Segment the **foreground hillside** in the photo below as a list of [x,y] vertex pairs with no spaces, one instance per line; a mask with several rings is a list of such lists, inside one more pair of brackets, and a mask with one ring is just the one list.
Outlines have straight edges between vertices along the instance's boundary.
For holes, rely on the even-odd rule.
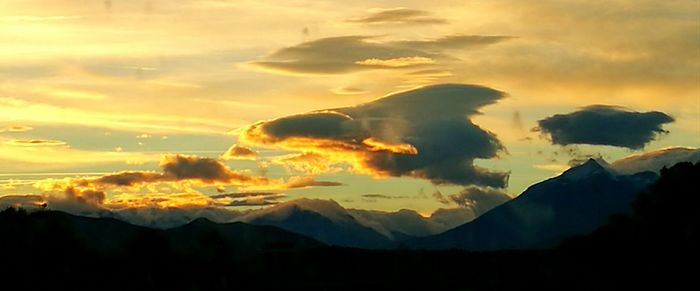
[[696,180],[700,177],[700,164],[682,163],[661,172],[661,177],[637,197],[630,214],[618,214],[606,225],[589,235],[573,238],[556,248],[534,251],[492,251],[488,252],[434,251],[364,250],[323,246],[314,240],[275,228],[237,224],[214,224],[205,220],[197,220],[182,227],[166,231],[153,230],[126,224],[115,220],[82,218],[56,212],[38,212],[31,214],[11,209],[0,213],[1,250],[0,281],[22,283],[13,289],[106,290],[234,290],[238,289],[371,290],[427,289],[432,290],[511,290],[515,289],[568,290],[628,289],[638,287],[666,290],[683,290],[681,283],[689,279],[691,257],[698,254],[700,218],[696,209],[698,201]]

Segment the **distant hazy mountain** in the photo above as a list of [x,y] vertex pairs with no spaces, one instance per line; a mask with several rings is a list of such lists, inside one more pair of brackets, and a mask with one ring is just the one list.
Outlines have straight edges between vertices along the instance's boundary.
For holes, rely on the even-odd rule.
[[239,218],[240,221],[257,225],[270,225],[311,237],[331,245],[366,248],[378,248],[390,246],[390,239],[371,228],[361,224],[345,209],[334,201],[330,200],[307,199],[303,198],[282,203],[274,206],[249,213]]
[[460,208],[444,209],[438,209],[429,217],[425,217],[412,210],[404,209],[395,212],[391,212],[356,209],[348,209],[348,212],[360,223],[375,230],[381,234],[394,240],[401,240],[406,238],[406,236],[415,237],[421,237],[440,233],[460,225],[474,219],[475,213],[471,208],[461,207]]
[[571,236],[589,233],[605,223],[611,214],[628,211],[638,192],[646,187],[658,177],[654,172],[644,172],[629,176],[615,175],[592,159],[581,165],[571,168],[559,176],[533,185],[516,198],[497,207],[469,223],[440,234],[408,241],[408,245],[416,248],[439,249],[457,248],[475,250],[487,250],[533,248],[551,246]]

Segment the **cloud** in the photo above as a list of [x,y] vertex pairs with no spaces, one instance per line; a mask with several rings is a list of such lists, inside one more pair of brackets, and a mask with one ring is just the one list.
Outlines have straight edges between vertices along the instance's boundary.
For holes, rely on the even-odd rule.
[[263,146],[312,154],[316,162],[328,165],[349,165],[353,171],[379,177],[396,176],[408,176],[427,179],[436,184],[478,185],[496,187],[506,187],[508,173],[492,172],[474,165],[474,160],[494,158],[504,148],[494,134],[472,123],[468,117],[479,113],[479,108],[496,102],[505,96],[503,92],[477,85],[444,84],[425,87],[394,94],[357,106],[309,112],[256,123],[243,129],[239,137],[242,142]]
[[207,183],[222,182],[220,183],[247,185],[250,184],[256,185],[263,184],[270,182],[267,178],[250,176],[242,174],[229,168],[219,161],[215,159],[192,156],[180,155],[165,155],[161,161],[160,166],[163,170],[164,177],[176,180],[190,179],[197,180]]
[[376,9],[366,16],[348,19],[348,22],[367,24],[444,24],[448,23],[445,19],[429,16],[429,12],[419,10],[400,7],[399,8],[381,9]]
[[[164,181],[165,179],[164,175],[160,173],[144,171],[123,171],[118,173],[108,174],[95,179],[92,179],[91,183],[99,184],[103,185],[124,186],[132,186],[144,183],[150,183]],[[86,181],[85,183],[90,183]]]
[[342,169],[331,164],[331,163],[327,156],[312,152],[304,152],[304,153],[281,156],[272,160],[273,163],[281,165],[291,172],[304,173],[314,175],[325,173],[342,171]]
[[159,228],[170,228],[179,226],[188,223],[194,219],[203,217],[215,222],[222,223],[227,223],[232,221],[241,214],[237,211],[220,207],[202,206],[181,206],[179,207],[139,207],[116,209],[111,210],[110,217],[114,217],[138,225]]
[[64,146],[68,145],[65,142],[57,140],[30,139],[13,139],[15,140],[10,140],[5,143],[13,146],[34,147],[47,147]]
[[456,204],[463,208],[468,208],[473,216],[476,217],[482,215],[495,207],[504,203],[512,199],[512,197],[501,190],[489,187],[481,187],[467,186],[460,192],[456,194],[445,195],[439,191],[435,191],[433,194],[433,198],[437,201],[445,205],[452,204]]
[[235,144],[229,148],[222,156],[223,159],[228,160],[253,160],[257,157],[257,153],[251,149],[247,148]]
[[218,205],[223,206],[258,206],[273,205],[280,202],[277,200],[287,197],[285,193],[269,192],[240,192],[236,193],[231,193],[215,195],[210,197],[215,200]]
[[615,172],[622,174],[632,174],[645,171],[659,172],[663,167],[669,167],[680,162],[690,162],[695,163],[700,162],[700,149],[695,148],[673,147],[665,148],[623,158],[612,163],[610,166]]
[[394,58],[384,59],[372,58],[360,61],[354,62],[359,65],[380,67],[387,68],[396,68],[413,66],[433,64],[435,63],[435,60],[425,57],[402,57],[398,58]]
[[247,199],[243,200],[236,200],[226,205],[229,206],[265,206],[274,205],[279,203],[279,201],[272,201],[264,199]]
[[409,198],[408,196],[398,195],[394,195],[376,194],[365,194],[361,195],[361,197],[369,199],[404,199]]
[[550,136],[552,143],[561,145],[578,144],[605,145],[635,149],[641,149],[648,143],[656,139],[658,134],[667,133],[662,127],[663,124],[674,122],[673,118],[664,113],[656,111],[646,112],[636,112],[621,107],[602,105],[592,105],[568,114],[558,114],[538,121],[539,126],[534,129]]
[[445,230],[453,228],[468,222],[476,218],[477,216],[472,208],[464,207],[460,207],[456,208],[451,208],[447,209],[441,208],[434,211],[430,216],[430,220],[436,223],[443,225]]
[[346,87],[343,87],[331,89],[331,92],[338,95],[356,95],[368,93],[368,91],[364,89],[356,87],[348,86],[344,86]]
[[10,207],[30,209],[34,209],[45,208],[47,204],[41,196],[37,195],[33,195],[10,195],[0,196],[0,210]]
[[467,187],[460,192],[459,194],[449,195],[449,199],[453,202],[463,207],[469,207],[473,209],[474,213],[478,216],[487,212],[495,207],[504,203],[512,199],[512,197],[506,193],[496,189],[491,188],[471,187]]
[[440,203],[445,204],[450,204],[450,200],[438,190],[436,190],[432,195],[435,200]]
[[213,195],[210,197],[214,199],[231,198],[244,198],[254,196],[274,196],[279,195],[284,193],[272,192],[237,192],[235,193],[229,193],[223,194]]
[[435,39],[406,41],[377,41],[377,37],[365,36],[347,36],[324,38],[281,49],[257,61],[249,64],[276,72],[302,74],[334,74],[379,68],[388,69],[410,68],[435,64],[445,59],[453,59],[444,52],[447,50],[476,48],[504,41],[513,38],[508,36],[454,35]]
[[80,190],[73,187],[68,187],[65,191],[65,196],[67,200],[71,200],[76,201],[89,205],[102,205],[105,200],[106,195],[103,191],[89,190]]
[[26,132],[32,130],[33,130],[33,128],[29,126],[26,126],[20,125],[18,126],[10,126],[3,129],[0,129],[0,132]]
[[[287,179],[270,179],[260,176],[249,176],[231,169],[216,159],[184,155],[163,155],[160,164],[163,172],[143,171],[125,171],[93,177],[84,177],[56,179],[46,179],[33,183],[34,187],[44,191],[45,196],[53,199],[47,202],[53,208],[57,203],[60,208],[70,210],[76,209],[81,213],[94,208],[120,209],[126,207],[155,207],[228,206],[232,203],[236,204],[242,200],[275,200],[286,196],[282,193],[265,192],[233,193],[209,196],[194,190],[191,186],[217,186],[217,191],[223,185],[234,185],[244,189],[285,189],[342,185],[341,183],[326,181],[317,181],[312,177],[300,177],[294,176]],[[113,195],[108,198],[105,191],[114,191]]]
[[317,181],[311,177],[290,177],[286,183],[286,187],[291,189],[296,188],[303,188],[321,186],[342,186],[343,184],[338,182],[328,181]]
[[[124,203],[118,204],[119,200],[110,201],[109,199],[101,200],[101,193],[76,193],[74,188],[68,194],[64,193],[60,195],[12,195],[0,196],[0,210],[9,207],[22,208],[31,210],[47,208],[53,210],[65,211],[71,213],[97,217],[105,217],[116,218],[127,221],[133,224],[159,228],[169,228],[183,225],[199,217],[204,217],[216,222],[224,223],[233,221],[236,217],[240,216],[240,212],[220,207],[181,204],[177,207],[160,206],[160,204],[167,205],[168,199],[163,197],[158,198],[146,195],[142,197],[124,198],[129,199],[139,198],[139,202],[150,201],[150,203],[133,204]],[[188,195],[174,195],[173,199],[187,198]]]
[[[187,181],[198,182],[202,184],[229,184],[242,186],[249,185],[267,185],[272,183],[268,178],[256,176],[249,176],[238,172],[231,169],[216,159],[185,155],[165,155],[161,157],[160,166],[163,172],[143,171],[126,171],[109,174],[97,177],[85,177],[72,179],[63,184],[75,185],[81,187],[124,187],[137,186],[143,184],[153,183]],[[56,183],[52,184],[50,180],[48,184],[51,188]]]

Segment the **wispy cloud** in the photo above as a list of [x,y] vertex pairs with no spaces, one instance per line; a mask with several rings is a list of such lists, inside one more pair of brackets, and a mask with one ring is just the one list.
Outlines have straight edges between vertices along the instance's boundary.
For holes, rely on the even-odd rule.
[[399,41],[381,41],[380,38],[367,36],[346,36],[325,38],[303,43],[298,45],[278,50],[260,60],[251,62],[250,65],[277,72],[297,74],[335,74],[380,68],[385,69],[396,69],[437,64],[442,60],[450,59],[449,50],[473,49],[505,41],[513,37],[507,36],[470,35],[453,35],[434,39]]
[[445,19],[431,16],[428,12],[421,10],[405,8],[406,7],[398,7],[400,8],[378,9],[372,9],[368,15],[360,17],[348,19],[348,22],[367,24],[442,24],[446,24],[449,22]]

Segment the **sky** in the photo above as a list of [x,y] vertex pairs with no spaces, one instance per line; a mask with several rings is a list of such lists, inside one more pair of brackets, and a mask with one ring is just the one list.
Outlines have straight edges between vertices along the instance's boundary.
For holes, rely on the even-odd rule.
[[532,184],[562,172],[574,161],[599,156],[610,162],[647,151],[671,147],[700,147],[700,3],[694,0],[660,1],[585,1],[581,0],[505,1],[278,1],[84,0],[58,1],[8,0],[0,4],[0,172],[0,195],[56,195],[115,208],[207,205],[227,208],[260,207],[301,197],[333,199],[345,207],[393,211],[405,208],[425,213],[460,205],[460,195],[480,190],[516,196]]

